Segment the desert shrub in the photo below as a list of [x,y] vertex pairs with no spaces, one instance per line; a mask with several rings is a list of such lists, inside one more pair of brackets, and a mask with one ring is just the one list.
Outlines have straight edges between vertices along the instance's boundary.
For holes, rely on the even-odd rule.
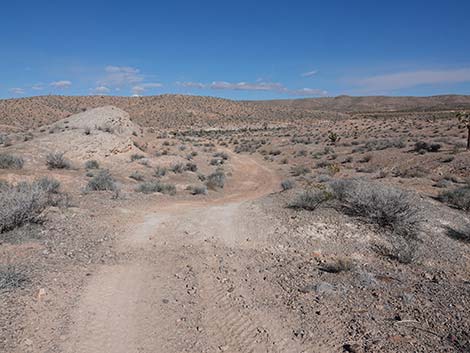
[[464,224],[466,225],[460,227],[457,229],[455,229],[451,227],[446,227],[445,231],[446,231],[447,236],[456,240],[461,241],[465,243],[470,243],[470,224]]
[[186,163],[185,168],[186,171],[196,172],[198,168],[196,164],[194,163]]
[[414,147],[414,151],[419,153],[430,152],[437,152],[440,150],[441,146],[441,145],[437,143],[433,143],[429,144],[427,142],[419,141],[417,142],[416,142]]
[[147,194],[158,192],[165,194],[174,195],[176,192],[176,188],[174,185],[170,184],[165,184],[158,181],[151,181],[140,184],[135,191],[140,192]]
[[321,270],[326,272],[333,273],[337,273],[346,272],[352,270],[354,267],[354,261],[349,258],[345,257],[340,257],[324,264],[320,267]]
[[59,181],[53,178],[48,177],[44,177],[39,179],[34,182],[38,187],[46,192],[46,193],[51,194],[58,194],[60,189],[60,185],[61,185]]
[[85,127],[84,132],[85,135],[90,135],[91,133],[91,128],[89,127]]
[[402,148],[406,147],[406,142],[402,139],[397,139],[393,140],[389,139],[376,139],[378,140],[373,140],[367,141],[365,145],[364,146],[365,149],[369,151],[378,150],[384,150],[390,148]]
[[288,206],[291,208],[305,209],[306,210],[313,211],[322,204],[332,199],[332,195],[329,191],[322,189],[309,189],[311,190],[306,190],[297,195],[294,199]]
[[221,165],[225,162],[224,161],[223,159],[213,158],[212,160],[211,158],[210,165],[215,166]]
[[144,180],[144,176],[141,172],[137,171],[135,171],[129,176],[132,180],[133,179],[137,181],[142,181]]
[[53,194],[58,192],[60,184],[52,179],[41,179],[31,183],[23,182],[16,185],[12,185],[7,183],[3,183],[0,188],[0,233],[10,230],[30,222],[36,222],[41,212],[48,206],[57,205],[57,198]]
[[5,265],[0,265],[0,292],[7,292],[18,288],[22,288],[29,280],[26,274],[21,270],[15,266],[10,264]]
[[228,154],[224,152],[218,152],[213,154],[213,157],[220,158],[224,160],[228,160],[229,158]]
[[285,180],[281,182],[281,186],[283,191],[291,189],[294,187],[294,182],[292,180],[288,179],[286,180]]
[[326,160],[322,160],[322,161],[317,162],[315,166],[317,167],[315,168],[324,168],[328,167],[331,163],[331,162]]
[[179,163],[172,165],[170,168],[172,172],[177,173],[183,173],[185,169],[185,168],[184,164],[180,163]]
[[453,190],[443,191],[438,197],[439,200],[461,210],[470,211],[470,185],[466,185]]
[[203,185],[204,186],[195,186],[191,188],[191,193],[194,195],[207,195],[208,191],[207,186]]
[[0,154],[0,169],[21,169],[23,168],[24,162],[23,158],[16,156],[8,154]]
[[418,235],[420,228],[421,218],[416,204],[416,200],[407,192],[378,183],[349,179],[333,181],[330,185],[335,197],[339,202],[340,208],[347,214],[358,217],[369,223],[373,224],[381,228],[379,230],[385,234],[390,242],[389,247],[380,247],[381,251],[388,256],[405,263],[412,262],[417,248]]
[[140,154],[132,154],[130,158],[131,161],[135,161],[137,160],[144,159],[145,157],[144,155]]
[[310,168],[300,165],[299,165],[292,167],[291,172],[291,174],[294,176],[299,176],[304,175],[310,173]]
[[46,157],[46,165],[47,165],[49,169],[69,169],[71,166],[70,162],[64,157],[64,153],[60,152],[52,152],[54,153],[49,153]]
[[222,171],[216,171],[208,176],[207,178],[206,185],[209,189],[223,188],[225,184],[225,173]]
[[163,167],[157,166],[154,171],[154,176],[157,177],[162,177],[166,175],[167,169]]
[[403,166],[395,169],[392,172],[395,177],[410,178],[416,178],[425,177],[428,173],[428,172],[425,168],[420,166],[412,167],[407,167]]
[[114,179],[109,172],[110,171],[105,170],[101,170],[94,176],[89,181],[86,187],[86,191],[115,191],[117,188],[117,186]]
[[100,166],[99,165],[98,161],[94,160],[90,160],[86,161],[84,166],[85,166],[86,169],[99,169]]
[[335,143],[339,141],[340,139],[339,135],[336,133],[332,131],[331,130],[328,134],[328,138],[331,143]]

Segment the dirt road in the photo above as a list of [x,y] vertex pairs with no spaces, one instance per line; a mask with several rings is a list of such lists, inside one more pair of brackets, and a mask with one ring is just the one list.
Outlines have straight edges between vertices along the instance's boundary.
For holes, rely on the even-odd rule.
[[[251,200],[278,189],[279,180],[270,170],[250,158],[233,155],[232,160],[234,174],[222,198],[208,202],[180,202],[139,212],[139,224],[129,225],[129,232],[123,235],[119,245],[126,259],[117,265],[104,267],[91,278],[72,317],[73,321],[62,350],[70,353],[198,352],[301,352],[300,347],[292,339],[292,321],[282,309],[270,306],[259,293],[270,290],[270,286],[252,266],[258,248],[271,246],[266,236],[271,226]],[[252,286],[260,281],[256,294]]]

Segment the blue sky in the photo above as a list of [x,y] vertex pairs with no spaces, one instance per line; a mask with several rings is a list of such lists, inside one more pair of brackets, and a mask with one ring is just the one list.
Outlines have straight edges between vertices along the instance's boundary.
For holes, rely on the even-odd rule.
[[0,98],[51,94],[74,95],[104,94],[125,96],[176,93],[217,96],[236,99],[262,99],[354,95],[401,95],[470,94],[470,28],[468,20],[470,1],[399,0],[391,1],[338,1],[177,1],[40,1],[3,2],[0,17]]

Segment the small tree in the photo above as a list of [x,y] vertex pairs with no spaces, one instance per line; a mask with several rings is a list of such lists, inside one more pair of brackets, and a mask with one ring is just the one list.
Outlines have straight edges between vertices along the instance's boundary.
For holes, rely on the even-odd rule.
[[468,112],[460,112],[456,114],[460,124],[465,126],[467,129],[467,150],[470,150],[470,113]]

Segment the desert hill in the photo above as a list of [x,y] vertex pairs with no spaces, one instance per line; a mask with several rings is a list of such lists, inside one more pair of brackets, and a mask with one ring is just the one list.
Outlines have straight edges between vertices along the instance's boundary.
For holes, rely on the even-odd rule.
[[343,96],[316,98],[276,100],[253,102],[253,103],[265,106],[309,110],[319,110],[345,112],[359,112],[414,111],[429,111],[461,109],[466,109],[470,108],[470,96],[460,95],[447,95],[423,97],[415,97],[409,96],[405,97],[379,96],[370,96],[358,97],[341,95]]
[[143,127],[177,128],[190,126],[199,128],[215,126],[246,125],[267,123],[293,122],[300,118],[320,118],[337,117],[344,113],[370,112],[438,111],[470,108],[470,96],[452,95],[428,97],[358,97],[342,96],[331,98],[318,98],[262,101],[236,101],[212,97],[177,95],[160,95],[144,97],[86,96],[42,96],[26,98],[0,100],[0,129],[7,131],[23,131],[52,123],[91,108],[106,106],[115,106],[129,113],[131,120]]

